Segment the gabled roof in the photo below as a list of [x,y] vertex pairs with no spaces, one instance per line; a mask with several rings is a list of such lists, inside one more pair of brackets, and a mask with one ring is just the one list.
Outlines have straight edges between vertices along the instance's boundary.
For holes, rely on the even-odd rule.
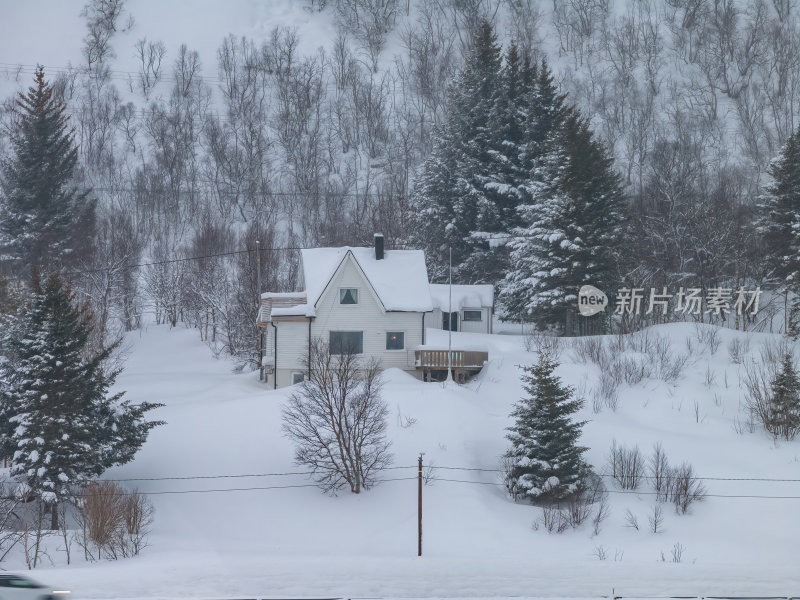
[[424,253],[420,250],[386,250],[382,260],[375,259],[375,248],[350,247],[320,248],[301,250],[303,274],[307,297],[307,309],[313,309],[339,267],[348,255],[351,255],[373,289],[380,302],[386,311],[427,312],[433,309],[428,282]]
[[450,286],[447,284],[430,284],[430,292],[434,307],[439,309],[445,312],[449,312],[449,307],[452,307],[452,311],[460,310],[466,307],[492,307],[494,299],[494,287],[488,284],[470,285],[452,285],[452,304],[450,297]]

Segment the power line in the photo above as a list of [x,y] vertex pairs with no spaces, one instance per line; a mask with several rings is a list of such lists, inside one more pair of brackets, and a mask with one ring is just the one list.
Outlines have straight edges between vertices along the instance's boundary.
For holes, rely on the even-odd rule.
[[[203,475],[191,476],[155,477],[122,478],[102,479],[98,481],[115,482],[155,481],[199,480],[237,478],[246,478],[267,477],[288,476],[303,475],[310,476],[316,474],[312,471],[296,471],[294,472],[286,472],[266,473],[244,474]],[[417,467],[413,465],[411,466],[383,467],[375,470],[379,471],[409,469]]]
[[[121,478],[103,479],[99,481],[119,482],[150,481],[195,480],[238,478],[273,477],[281,476],[314,475],[313,471],[293,471],[289,472],[254,473],[244,474],[226,474],[182,476]],[[693,479],[712,481],[744,481],[800,483],[800,479],[776,478],[703,477],[696,476]],[[422,465],[435,472],[437,469],[485,472],[505,472],[501,469],[442,466],[433,465]],[[378,471],[412,469],[417,469],[418,465],[407,465],[405,466],[394,466],[377,469]],[[614,477],[608,474],[598,474],[603,477]],[[642,476],[643,479],[653,479],[649,476]],[[494,486],[503,484],[489,483]],[[647,493],[631,491],[630,493]],[[444,479],[435,478],[435,479],[444,481]],[[670,477],[663,477],[664,480]]]
[[[94,186],[88,185],[88,193],[98,191],[111,193],[122,192],[141,194],[162,194],[166,195],[207,194],[214,194],[222,196],[245,196],[247,191],[205,189],[192,189],[174,190],[162,189],[152,190],[145,188]],[[323,191],[306,192],[294,191],[267,191],[263,192],[255,192],[253,196],[278,197],[317,197],[334,199],[339,198],[385,198],[390,196],[399,197],[405,197],[405,194],[383,194],[376,192],[345,192]],[[227,185],[227,184],[208,179],[195,179],[195,181],[217,185]]]
[[[733,495],[704,493],[702,497],[729,498],[758,499],[796,499],[800,500],[800,496],[753,495]],[[482,482],[471,480],[462,480],[443,478],[438,478],[434,476],[431,480],[437,481],[496,486],[505,487],[503,483],[489,482]],[[629,491],[623,490],[604,490],[608,493],[619,494],[650,495],[661,495],[657,492],[644,492],[633,490]]]
[[[143,496],[167,495],[200,494],[211,493],[219,493],[266,490],[305,488],[314,487],[320,487],[319,483],[308,483],[306,484],[291,484],[271,486],[258,486],[234,488],[201,489],[191,490],[172,490],[150,491],[136,491]],[[417,477],[407,477],[403,478],[389,478],[377,480],[371,483],[375,484],[398,481],[417,480]],[[89,497],[95,494],[80,493],[73,495],[77,497]]]
[[[705,477],[693,475],[692,477],[697,480],[720,481],[752,481],[775,482],[783,482],[800,483],[800,479],[772,478],[758,478],[736,477]],[[433,469],[470,471],[487,472],[491,472],[504,473],[505,469],[489,468],[478,468],[460,467],[429,465]],[[659,477],[643,475],[636,477],[644,479],[661,479],[666,480],[671,478],[667,475]],[[601,477],[614,478],[612,474],[601,473],[596,475]]]
[[[119,270],[130,270],[145,267],[179,263],[195,260],[201,260],[222,257],[233,256],[258,252],[297,251],[301,250],[312,249],[307,247],[286,246],[284,247],[264,247],[232,251],[227,252],[203,255],[170,259],[120,266]],[[95,269],[71,270],[66,272],[67,275],[76,275],[89,274],[109,271],[115,269],[115,267],[101,267]],[[389,250],[394,250],[406,248],[406,246],[399,244],[395,244],[386,248]]]

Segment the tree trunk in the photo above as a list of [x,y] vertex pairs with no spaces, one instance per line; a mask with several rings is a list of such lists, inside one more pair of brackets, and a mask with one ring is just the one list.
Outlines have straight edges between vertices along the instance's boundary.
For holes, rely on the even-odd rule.
[[59,529],[58,502],[53,502],[51,506],[51,525],[50,529],[56,531]]

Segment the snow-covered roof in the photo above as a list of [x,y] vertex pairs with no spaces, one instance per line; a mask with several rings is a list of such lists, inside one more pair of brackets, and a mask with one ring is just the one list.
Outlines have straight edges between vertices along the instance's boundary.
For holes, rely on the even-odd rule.
[[264,323],[270,321],[273,316],[279,316],[305,314],[304,309],[298,313],[298,306],[306,307],[306,293],[302,291],[297,292],[266,292],[261,295],[261,304],[259,308],[257,320],[258,323]]
[[302,291],[296,291],[294,292],[266,292],[261,294],[262,299],[285,299],[306,298],[306,293]]
[[494,298],[494,289],[492,285],[452,285],[452,305],[450,303],[450,290],[451,286],[447,284],[430,284],[430,293],[434,307],[446,312],[450,312],[448,307],[452,306],[451,310],[454,311],[472,307],[492,307]]
[[424,252],[420,250],[386,250],[382,260],[376,260],[374,247],[341,247],[339,248],[318,248],[301,250],[303,274],[307,297],[306,316],[314,316],[314,307],[338,268],[349,253],[351,254],[373,288],[384,308],[388,311],[429,312],[432,308]]

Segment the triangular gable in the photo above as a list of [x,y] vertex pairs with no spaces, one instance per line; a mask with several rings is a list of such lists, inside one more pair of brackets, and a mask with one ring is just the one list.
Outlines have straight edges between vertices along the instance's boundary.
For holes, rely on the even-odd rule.
[[350,257],[352,263],[357,269],[364,281],[367,283],[369,291],[383,312],[387,312],[383,303],[366,274],[351,250],[348,248],[329,278],[313,305],[316,310],[317,305],[328,289],[347,258]]

